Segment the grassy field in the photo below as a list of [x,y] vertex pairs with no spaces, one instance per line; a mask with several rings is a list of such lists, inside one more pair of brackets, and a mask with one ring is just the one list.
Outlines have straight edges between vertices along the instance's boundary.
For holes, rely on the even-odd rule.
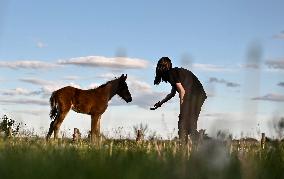
[[127,178],[231,178],[246,178],[250,179],[255,178],[284,178],[284,147],[283,143],[268,144],[264,150],[257,145],[246,146],[240,150],[236,144],[226,144],[220,141],[206,141],[197,146],[188,145],[182,148],[176,141],[146,141],[138,144],[134,141],[126,140],[106,140],[97,145],[91,145],[85,141],[73,143],[70,139],[46,142],[41,138],[14,138],[12,139],[0,139],[0,179],[23,178]]

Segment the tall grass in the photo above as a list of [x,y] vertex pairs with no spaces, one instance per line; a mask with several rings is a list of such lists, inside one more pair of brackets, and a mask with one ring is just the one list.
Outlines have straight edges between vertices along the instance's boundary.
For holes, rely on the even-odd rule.
[[231,178],[284,178],[284,145],[280,143],[276,145],[272,145],[263,150],[259,146],[244,150],[238,150],[236,146],[231,147],[221,142],[215,141],[206,142],[198,146],[188,146],[182,147],[175,141],[148,141],[140,143],[129,140],[106,140],[97,145],[91,145],[85,141],[74,143],[69,140],[63,140],[47,142],[40,138],[16,138],[8,140],[0,140],[0,179],[23,178],[124,178]]

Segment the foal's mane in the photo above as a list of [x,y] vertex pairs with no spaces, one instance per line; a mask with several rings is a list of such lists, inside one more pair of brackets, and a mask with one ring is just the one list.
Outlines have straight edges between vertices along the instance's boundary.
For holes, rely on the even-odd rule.
[[119,79],[119,77],[117,78],[116,76],[114,79],[110,80],[103,84],[93,89],[99,89],[103,88],[108,84],[114,82],[114,81]]

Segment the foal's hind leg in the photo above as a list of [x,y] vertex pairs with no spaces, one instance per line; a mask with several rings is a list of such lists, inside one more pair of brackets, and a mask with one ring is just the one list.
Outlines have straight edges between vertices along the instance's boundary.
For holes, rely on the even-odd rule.
[[46,137],[46,140],[49,140],[53,132],[54,128],[54,121],[51,121],[48,133]]
[[68,110],[62,111],[59,116],[54,122],[53,126],[54,134],[54,139],[57,139],[58,137],[59,130],[62,123],[64,119],[69,111],[69,108]]
[[94,114],[96,115],[92,115],[91,118],[92,118],[91,121],[91,143],[93,143],[97,141],[98,141],[100,133],[100,122],[101,114],[97,115],[99,114]]

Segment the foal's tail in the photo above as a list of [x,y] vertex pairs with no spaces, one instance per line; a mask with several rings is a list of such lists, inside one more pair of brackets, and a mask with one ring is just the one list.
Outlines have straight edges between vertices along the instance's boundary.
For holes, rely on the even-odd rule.
[[55,120],[59,114],[58,103],[56,97],[56,92],[57,91],[53,92],[50,98],[50,105],[51,109],[50,110],[50,115],[49,113],[51,120]]

